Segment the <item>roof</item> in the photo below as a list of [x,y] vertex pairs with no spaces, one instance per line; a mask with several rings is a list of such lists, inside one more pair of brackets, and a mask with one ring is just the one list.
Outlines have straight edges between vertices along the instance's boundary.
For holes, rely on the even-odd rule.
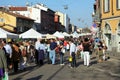
[[27,11],[27,7],[9,7],[9,10],[12,11]]
[[10,12],[6,11],[8,12],[4,12],[10,15],[14,16],[18,18],[27,19],[25,20],[30,20],[34,21],[34,20],[28,17],[15,13]]

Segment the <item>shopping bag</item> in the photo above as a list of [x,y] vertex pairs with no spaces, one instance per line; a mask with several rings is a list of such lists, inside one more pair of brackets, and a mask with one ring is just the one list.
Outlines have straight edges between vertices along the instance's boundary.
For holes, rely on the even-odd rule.
[[9,80],[8,76],[8,72],[5,72],[4,76],[2,80]]
[[69,62],[72,62],[72,56],[69,57]]
[[63,52],[61,53],[65,53],[65,49],[63,47],[61,51]]
[[3,77],[4,75],[4,69],[2,68],[0,68],[0,77]]

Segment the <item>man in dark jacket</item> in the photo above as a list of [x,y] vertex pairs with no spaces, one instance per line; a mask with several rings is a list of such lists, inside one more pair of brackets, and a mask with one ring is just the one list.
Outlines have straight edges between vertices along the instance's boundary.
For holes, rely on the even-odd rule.
[[52,64],[55,64],[55,51],[57,47],[57,44],[54,39],[51,39],[50,48],[50,58],[52,62]]
[[0,80],[2,80],[3,75],[4,77],[4,72],[8,71],[7,70],[7,66],[5,53],[3,49],[3,45],[1,41],[0,42]]

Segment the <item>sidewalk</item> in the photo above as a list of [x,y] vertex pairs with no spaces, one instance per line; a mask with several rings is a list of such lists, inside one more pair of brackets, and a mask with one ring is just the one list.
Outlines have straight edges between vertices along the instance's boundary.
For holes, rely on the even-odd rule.
[[107,52],[111,58],[114,58],[120,60],[120,51],[119,53],[115,51],[107,51]]
[[99,63],[98,63],[94,65],[92,65],[92,69],[93,68],[96,70],[101,71],[110,75],[114,77],[119,77],[120,79],[120,53],[116,53],[116,55],[110,54],[109,57],[111,58],[106,61]]
[[95,58],[94,57],[91,61],[91,66],[89,67],[84,66],[83,64],[83,60],[79,59],[77,59],[77,67],[75,68],[70,68],[68,63],[67,62],[64,66],[60,66],[60,64],[53,65],[51,64],[44,64],[43,66],[39,67],[38,67],[31,65],[30,68],[25,71],[24,71],[21,73],[16,74],[14,75],[10,75],[10,80],[120,80],[120,56],[111,56],[109,57],[111,58],[106,61],[99,63],[97,63],[97,59]]

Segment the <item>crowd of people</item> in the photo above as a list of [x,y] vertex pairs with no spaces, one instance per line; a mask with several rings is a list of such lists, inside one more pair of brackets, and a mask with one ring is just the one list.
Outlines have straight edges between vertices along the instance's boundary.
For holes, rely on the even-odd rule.
[[[95,54],[95,55],[98,60],[98,62],[101,62],[106,60],[106,53],[107,47],[104,41],[96,39],[90,38],[68,38],[70,39],[66,38],[68,39],[51,39],[47,40],[43,39],[37,39],[36,41],[32,41],[28,40],[22,41],[17,42],[15,41],[6,42],[6,40],[0,39],[0,74],[0,78],[2,78],[3,77],[5,72],[8,71],[13,70],[15,73],[19,71],[20,70],[24,70],[32,63],[34,63],[38,65],[39,66],[41,66],[45,64],[45,59],[49,65],[50,64],[55,65],[57,60],[58,63],[59,62],[60,65],[65,65],[65,61],[66,63],[68,61],[70,65],[69,65],[71,68],[76,67],[77,64],[76,59],[83,59],[84,63],[83,65],[87,66],[88,68],[90,65],[90,61],[91,57],[90,57],[94,52]],[[68,54],[68,58],[66,59],[64,59],[66,54]]]

